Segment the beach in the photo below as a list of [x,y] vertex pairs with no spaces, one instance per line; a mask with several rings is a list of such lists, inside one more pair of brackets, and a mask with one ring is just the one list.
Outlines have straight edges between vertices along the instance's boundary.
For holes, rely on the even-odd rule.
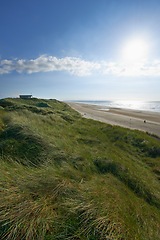
[[114,108],[88,104],[72,102],[67,102],[68,105],[77,111],[84,117],[89,119],[93,119],[99,121],[113,125],[121,126],[127,128],[140,130],[152,134],[156,135],[160,138],[160,113],[156,112],[138,110],[134,110],[118,108]]

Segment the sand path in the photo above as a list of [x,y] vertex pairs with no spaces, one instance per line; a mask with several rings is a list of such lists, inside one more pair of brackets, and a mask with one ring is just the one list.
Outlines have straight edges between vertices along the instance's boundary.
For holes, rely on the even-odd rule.
[[116,125],[132,129],[136,129],[151,133],[156,135],[160,138],[160,113],[146,111],[136,110],[113,108],[95,105],[85,104],[83,103],[67,102],[67,104],[80,113],[84,117],[89,119],[93,119],[99,121],[107,123],[112,125]]

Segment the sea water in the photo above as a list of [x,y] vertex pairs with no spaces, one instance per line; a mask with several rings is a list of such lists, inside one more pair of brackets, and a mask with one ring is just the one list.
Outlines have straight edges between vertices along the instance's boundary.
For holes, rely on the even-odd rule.
[[76,102],[88,104],[104,106],[104,109],[107,109],[107,107],[116,108],[130,109],[137,110],[149,111],[160,112],[160,101],[125,101],[120,100],[118,101],[92,101],[91,101],[78,100],[73,102]]

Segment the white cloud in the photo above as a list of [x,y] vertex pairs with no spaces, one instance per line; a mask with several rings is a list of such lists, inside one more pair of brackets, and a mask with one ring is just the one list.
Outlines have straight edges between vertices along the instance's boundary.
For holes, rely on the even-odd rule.
[[121,63],[113,63],[115,62],[109,63],[103,63],[103,74],[109,74],[119,76],[160,76],[160,61],[156,60],[156,62],[154,61],[151,63],[145,62],[147,61],[141,62],[137,62],[133,64]]
[[68,57],[62,58],[58,58],[51,56],[47,56],[43,55],[38,58],[29,60],[22,59],[20,60],[2,60],[0,64],[0,74],[10,73],[11,72],[15,70],[16,71],[20,73],[25,72],[31,74],[31,73],[40,72],[61,71],[67,71],[72,74],[80,76],[91,75],[92,71],[96,70],[100,68],[100,64],[83,60],[79,58]]
[[104,62],[106,61],[96,62],[86,61],[80,58],[67,57],[63,58],[58,58],[51,56],[43,55],[37,58],[28,60],[24,59],[17,60],[19,59],[9,60],[5,59],[0,61],[0,74],[8,74],[13,71],[17,71],[19,73],[25,72],[29,74],[39,72],[63,71],[66,71],[73,75],[82,76],[93,75],[96,71],[101,75],[129,76],[160,76],[160,60],[157,59],[151,63],[145,61],[137,62],[133,64],[129,64],[121,62],[120,63],[112,62]]

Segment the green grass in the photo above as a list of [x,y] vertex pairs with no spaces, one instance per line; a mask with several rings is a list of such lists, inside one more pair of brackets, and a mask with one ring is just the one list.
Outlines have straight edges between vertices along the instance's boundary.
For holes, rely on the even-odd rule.
[[0,100],[0,227],[0,239],[81,239],[85,240],[112,239],[138,239],[143,240],[160,239],[160,142],[153,137],[143,132],[118,127],[83,118],[66,104],[56,100],[34,99],[13,99],[9,98]]

